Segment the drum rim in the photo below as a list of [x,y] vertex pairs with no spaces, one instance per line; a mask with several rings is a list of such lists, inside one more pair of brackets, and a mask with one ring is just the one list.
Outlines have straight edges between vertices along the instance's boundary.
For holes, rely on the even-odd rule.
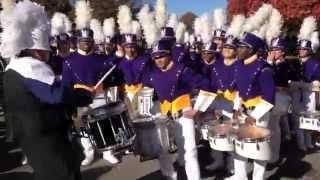
[[[271,136],[271,130],[268,129],[263,127],[255,126],[244,126],[240,127],[236,133],[236,140],[244,142],[253,143],[262,142],[268,140],[270,140]],[[263,130],[267,132],[267,135],[263,137],[257,138],[246,137],[244,138],[240,138],[239,135],[241,129],[248,128],[248,127],[252,128],[253,127],[257,129]]]
[[268,136],[261,138],[254,138],[256,139],[252,138],[245,138],[239,139],[238,135],[236,138],[237,142],[238,141],[246,143],[255,143],[262,142],[270,140],[271,136],[272,135],[268,135]]

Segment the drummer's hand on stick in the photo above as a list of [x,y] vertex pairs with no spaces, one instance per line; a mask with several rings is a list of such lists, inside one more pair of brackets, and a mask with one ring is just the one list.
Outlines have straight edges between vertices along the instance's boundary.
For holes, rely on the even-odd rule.
[[245,120],[245,124],[247,125],[251,125],[252,126],[256,124],[256,119],[250,116],[248,116]]
[[183,112],[183,117],[190,119],[193,119],[196,115],[198,112],[198,110],[190,109],[191,110],[187,110]]

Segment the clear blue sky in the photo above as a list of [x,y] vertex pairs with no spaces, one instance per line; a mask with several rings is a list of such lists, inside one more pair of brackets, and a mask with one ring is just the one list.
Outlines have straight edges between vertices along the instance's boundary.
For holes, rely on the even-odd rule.
[[226,8],[227,6],[227,0],[166,0],[169,13],[175,13],[178,15],[183,15],[185,12],[190,11],[194,12],[195,14],[200,15],[205,12],[211,12],[214,10],[212,9],[221,8]]

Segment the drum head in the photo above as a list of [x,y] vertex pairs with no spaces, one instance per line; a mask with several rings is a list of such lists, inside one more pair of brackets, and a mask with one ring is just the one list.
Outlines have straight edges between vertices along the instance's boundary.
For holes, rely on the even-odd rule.
[[90,116],[91,114],[93,118],[95,120],[103,120],[107,118],[112,116],[121,114],[122,113],[127,110],[125,104],[121,102],[115,102],[113,103],[112,103],[98,107],[94,109],[90,112]]
[[270,130],[267,130],[269,129],[253,126],[244,126],[240,128],[239,129],[237,135],[238,139],[241,140],[246,139],[251,140],[249,139],[256,140],[263,139],[269,137],[270,135]]
[[235,130],[232,128],[232,124],[231,121],[229,121],[219,124],[217,123],[213,126],[209,128],[209,134],[212,136],[227,136]]
[[157,125],[164,124],[164,125],[168,123],[169,119],[167,118],[158,117],[154,118],[156,117],[146,116],[140,116],[140,118],[138,118],[132,121],[133,125],[133,126],[138,127],[146,127],[153,126]]

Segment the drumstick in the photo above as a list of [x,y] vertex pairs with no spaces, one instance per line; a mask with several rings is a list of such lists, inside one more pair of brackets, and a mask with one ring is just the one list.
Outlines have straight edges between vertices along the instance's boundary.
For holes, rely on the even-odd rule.
[[98,82],[94,87],[94,89],[98,89],[96,88],[109,76],[114,69],[115,69],[116,65],[113,65],[109,71],[105,73],[105,74]]
[[[222,114],[227,117],[231,119],[233,119],[233,113],[228,112],[224,110],[222,110]],[[240,115],[239,120],[245,121],[245,120],[247,116],[243,114],[241,114],[241,117]]]

